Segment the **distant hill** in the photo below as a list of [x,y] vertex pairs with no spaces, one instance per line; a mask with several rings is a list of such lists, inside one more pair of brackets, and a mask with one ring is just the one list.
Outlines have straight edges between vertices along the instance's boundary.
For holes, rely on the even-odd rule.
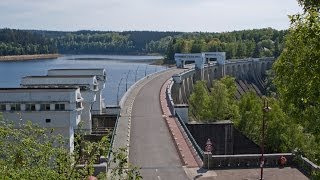
[[[233,58],[256,57],[273,56],[278,57],[282,50],[284,38],[287,31],[283,30],[277,30],[269,28],[259,29],[217,33],[201,32],[192,32],[190,33],[176,32],[140,31],[126,31],[122,32],[106,31],[92,31],[84,30],[71,32],[65,31],[24,30],[6,29],[0,29],[0,56],[7,55],[40,54],[56,53],[65,54],[145,54],[154,53],[166,55],[168,60],[173,59],[174,53],[194,53],[208,51],[226,51],[228,59]],[[173,61],[166,61],[169,63]]]

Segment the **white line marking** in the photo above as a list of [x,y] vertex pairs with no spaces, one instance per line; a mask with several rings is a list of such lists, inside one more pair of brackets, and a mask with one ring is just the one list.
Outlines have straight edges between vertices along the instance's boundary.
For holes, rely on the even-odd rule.
[[161,180],[160,176],[157,176],[158,179]]

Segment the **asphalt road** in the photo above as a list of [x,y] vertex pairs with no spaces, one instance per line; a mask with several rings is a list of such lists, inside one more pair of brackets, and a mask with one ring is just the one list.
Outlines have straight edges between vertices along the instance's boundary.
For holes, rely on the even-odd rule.
[[162,114],[159,99],[159,95],[161,87],[165,81],[171,77],[175,73],[176,73],[182,70],[172,70],[155,78],[144,86],[137,95],[134,102],[132,111],[130,145],[129,161],[133,164],[142,167],[140,171],[144,179],[149,180],[184,180],[189,179],[182,168],[182,164],[166,124],[162,117]]

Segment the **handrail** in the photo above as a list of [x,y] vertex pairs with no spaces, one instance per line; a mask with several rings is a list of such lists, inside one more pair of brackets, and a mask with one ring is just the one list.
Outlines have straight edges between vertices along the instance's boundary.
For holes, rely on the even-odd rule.
[[182,120],[179,114],[176,114],[178,120],[180,125],[183,127],[184,131],[187,135],[192,144],[196,151],[198,155],[202,160],[203,158],[203,151],[195,140],[190,132],[183,121]]
[[[112,153],[111,153],[112,151],[114,138],[115,136],[118,123],[119,118],[119,114],[118,113],[116,121],[112,134],[111,139],[109,143],[110,145],[108,151],[107,161],[109,162],[110,161],[110,157]],[[108,172],[110,164],[111,163],[107,163],[107,172]]]
[[171,90],[173,82],[171,78],[171,83],[169,83],[166,89],[166,94],[167,98],[166,98],[168,102],[169,108],[172,114],[177,116],[178,122],[183,129],[187,136],[191,142],[191,143],[195,149],[198,155],[202,160],[203,158],[203,151],[199,146],[188,129],[185,124],[182,120],[179,114],[176,113],[173,104],[174,106],[173,100],[171,96]]

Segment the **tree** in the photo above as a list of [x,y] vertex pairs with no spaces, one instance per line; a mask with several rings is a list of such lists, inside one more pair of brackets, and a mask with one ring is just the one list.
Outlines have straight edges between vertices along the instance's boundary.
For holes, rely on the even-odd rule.
[[261,129],[262,115],[262,102],[260,98],[253,92],[249,92],[242,96],[238,105],[239,109],[240,117],[238,121],[234,121],[236,127],[242,132],[249,138],[255,142],[259,144],[260,140]]
[[205,81],[197,81],[194,87],[193,93],[191,95],[189,99],[190,110],[191,116],[195,118],[198,121],[205,120],[209,118],[210,118],[210,110],[208,107],[209,101],[209,97]]
[[302,125],[306,127],[309,132],[315,133],[318,138],[318,142],[320,142],[320,93],[320,44],[319,37],[320,31],[319,2],[313,1],[306,0],[298,2],[303,5],[305,11],[303,14],[299,14],[291,16],[291,23],[289,33],[286,38],[285,47],[279,58],[274,64],[275,78],[275,83],[282,99],[285,103],[291,116],[296,118]]
[[[31,121],[21,124],[17,127],[11,122],[4,120],[0,117],[0,175],[1,179],[60,179],[64,180],[71,179],[85,179],[93,174],[93,165],[97,158],[103,155],[107,157],[108,150],[110,145],[107,136],[103,137],[99,142],[93,142],[85,141],[78,133],[75,138],[76,143],[74,153],[70,153],[65,149],[64,142],[66,141],[63,137],[53,135],[54,129],[45,129],[31,123]],[[114,152],[114,160],[113,161],[118,163],[117,169],[122,171],[116,171],[113,173],[117,173],[123,176],[127,174],[129,179],[142,179],[136,167],[130,167],[127,171],[123,166],[128,162],[120,157],[124,157],[123,151]],[[83,168],[76,167],[80,163],[85,163]],[[101,176],[106,178],[106,174]]]

